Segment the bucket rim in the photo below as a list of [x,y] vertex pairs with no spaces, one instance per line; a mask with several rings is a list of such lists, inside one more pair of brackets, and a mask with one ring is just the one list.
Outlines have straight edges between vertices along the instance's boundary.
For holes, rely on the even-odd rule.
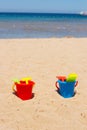
[[56,82],[65,84],[68,83],[75,83],[76,81],[76,80],[71,82],[63,81],[59,80]]

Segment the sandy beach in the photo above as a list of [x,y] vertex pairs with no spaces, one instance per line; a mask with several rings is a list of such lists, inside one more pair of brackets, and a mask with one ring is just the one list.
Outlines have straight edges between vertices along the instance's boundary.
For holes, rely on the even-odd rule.
[[[87,130],[87,79],[86,81],[87,75],[87,38],[72,38],[67,37],[63,38],[59,38],[37,39],[0,39],[0,95],[0,130]],[[75,88],[76,92],[75,96],[71,98],[64,98],[57,93],[56,90],[55,83],[57,80],[56,76],[60,75],[64,75],[66,76],[71,73],[78,73],[78,79],[79,85]],[[33,89],[34,97],[30,100],[23,101],[19,98],[13,94],[12,87],[13,83],[13,79],[16,78],[20,79],[24,77],[28,77],[31,76],[33,81],[36,83]]]

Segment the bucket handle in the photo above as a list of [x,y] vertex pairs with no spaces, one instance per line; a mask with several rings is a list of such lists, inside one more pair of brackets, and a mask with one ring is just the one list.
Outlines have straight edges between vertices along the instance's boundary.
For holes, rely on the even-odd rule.
[[59,90],[59,86],[57,80],[55,84],[55,85],[58,90]]
[[[58,90],[59,90],[59,86],[57,81],[56,81],[55,85]],[[75,86],[75,88],[78,84],[78,81],[76,81]]]
[[76,81],[75,86],[75,88],[78,84],[78,81]]
[[16,92],[15,87],[15,82],[12,86],[12,89],[14,93]]
[[[12,86],[12,89],[14,93],[16,92],[15,87],[15,82]],[[33,88],[35,84],[34,82],[33,86]]]

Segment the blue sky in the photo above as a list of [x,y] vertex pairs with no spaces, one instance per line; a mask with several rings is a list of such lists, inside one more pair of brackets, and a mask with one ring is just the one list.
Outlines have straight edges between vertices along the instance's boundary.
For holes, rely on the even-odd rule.
[[87,11],[87,0],[0,0],[0,11],[3,12],[1,11],[10,12],[63,12],[68,13],[66,12],[70,13],[83,11]]

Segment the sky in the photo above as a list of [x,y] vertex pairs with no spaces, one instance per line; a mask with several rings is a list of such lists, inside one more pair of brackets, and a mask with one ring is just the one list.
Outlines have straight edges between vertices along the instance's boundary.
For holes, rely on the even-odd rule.
[[53,13],[51,12],[56,13],[54,12],[62,13],[60,12],[65,13],[75,13],[75,12],[77,13],[83,11],[87,11],[87,0],[0,0],[0,12],[49,12]]

